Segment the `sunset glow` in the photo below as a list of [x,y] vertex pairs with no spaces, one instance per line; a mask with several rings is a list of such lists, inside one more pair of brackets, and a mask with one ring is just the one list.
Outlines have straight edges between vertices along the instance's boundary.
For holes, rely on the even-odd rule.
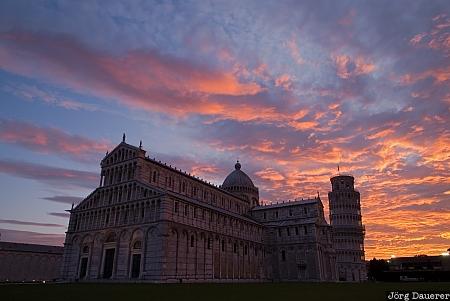
[[356,189],[360,191],[363,219],[366,229],[366,258],[388,258],[424,254],[448,255],[450,240],[450,3],[446,1],[414,1],[414,6],[408,1],[275,1],[184,1],[178,2],[126,1],[108,4],[93,1],[87,6],[75,1],[1,1],[0,7],[0,231],[2,240],[62,245],[68,220],[67,210],[99,185],[99,162],[126,134],[128,143],[138,145],[141,139],[149,155],[216,184],[221,184],[238,159],[259,190],[262,201],[267,203],[320,195],[327,211],[331,177],[339,170],[354,175]]

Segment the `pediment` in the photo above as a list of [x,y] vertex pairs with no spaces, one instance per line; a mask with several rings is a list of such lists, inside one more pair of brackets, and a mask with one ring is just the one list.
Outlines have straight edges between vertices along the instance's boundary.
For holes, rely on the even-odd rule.
[[142,149],[126,143],[122,142],[114,148],[111,152],[106,154],[101,163],[102,166],[112,165],[117,163],[135,158],[138,156],[145,156],[145,151]]

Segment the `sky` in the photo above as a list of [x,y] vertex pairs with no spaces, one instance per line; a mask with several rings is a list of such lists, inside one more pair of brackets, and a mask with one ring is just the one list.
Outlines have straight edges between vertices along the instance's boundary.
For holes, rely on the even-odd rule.
[[68,210],[99,185],[100,159],[122,141],[122,133],[126,133],[128,143],[138,146],[141,139],[148,155],[218,184],[233,170],[237,159],[259,189],[261,201],[267,203],[320,195],[327,213],[330,177],[336,174],[338,164],[341,171],[354,175],[357,189],[361,194],[363,221],[366,228],[366,258],[442,254],[450,245],[450,1],[282,1],[252,0],[240,1],[41,1],[2,0],[0,6],[0,240],[62,245],[68,221]]

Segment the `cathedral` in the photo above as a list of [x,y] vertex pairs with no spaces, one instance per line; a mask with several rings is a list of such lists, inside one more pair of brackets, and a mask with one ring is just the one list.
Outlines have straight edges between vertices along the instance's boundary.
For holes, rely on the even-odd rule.
[[62,277],[65,281],[81,281],[152,282],[162,283],[177,282],[256,282],[289,281],[364,281],[366,277],[366,267],[364,257],[364,228],[361,217],[359,192],[354,189],[354,177],[340,174],[331,178],[332,190],[329,194],[330,224],[326,221],[320,197],[267,205],[260,205],[258,189],[238,161],[234,169],[225,179],[222,185],[217,186],[164,163],[148,157],[144,149],[126,143],[124,134],[122,142],[102,159],[99,186],[74,208],[70,209],[70,218],[64,246]]

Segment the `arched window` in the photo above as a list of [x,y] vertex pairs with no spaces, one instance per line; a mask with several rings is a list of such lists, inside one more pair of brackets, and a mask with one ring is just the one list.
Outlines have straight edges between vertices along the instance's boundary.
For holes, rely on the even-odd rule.
[[142,249],[142,242],[140,241],[136,241],[133,245],[133,249],[135,250]]
[[115,233],[110,233],[107,237],[105,242],[107,243],[114,242],[116,241],[116,237]]

